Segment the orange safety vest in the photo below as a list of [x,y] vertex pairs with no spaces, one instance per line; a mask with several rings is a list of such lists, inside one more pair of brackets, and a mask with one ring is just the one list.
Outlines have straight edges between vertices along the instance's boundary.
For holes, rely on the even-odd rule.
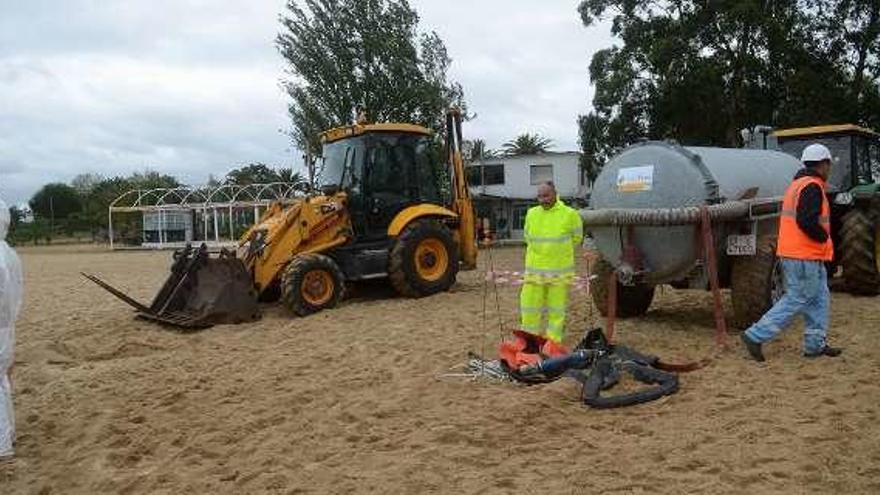
[[[785,193],[780,220],[777,255],[781,257],[803,260],[831,261],[833,257],[833,246],[830,229],[830,206],[825,193],[825,182],[816,177],[806,176],[793,181]],[[797,209],[801,191],[810,184],[817,184],[822,189],[822,203],[819,223],[829,235],[825,242],[818,242],[814,240],[801,230],[797,224]]]

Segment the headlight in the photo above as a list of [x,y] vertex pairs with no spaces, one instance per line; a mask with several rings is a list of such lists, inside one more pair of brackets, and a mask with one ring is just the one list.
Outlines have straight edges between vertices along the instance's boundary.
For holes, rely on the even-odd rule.
[[847,192],[843,192],[837,194],[834,199],[834,203],[838,205],[849,205],[853,203],[853,197],[851,193]]

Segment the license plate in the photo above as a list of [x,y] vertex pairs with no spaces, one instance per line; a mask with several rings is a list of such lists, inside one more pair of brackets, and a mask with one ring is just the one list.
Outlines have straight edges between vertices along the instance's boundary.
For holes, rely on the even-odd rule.
[[733,256],[754,256],[756,253],[756,237],[753,233],[749,235],[729,235],[727,238],[727,254]]

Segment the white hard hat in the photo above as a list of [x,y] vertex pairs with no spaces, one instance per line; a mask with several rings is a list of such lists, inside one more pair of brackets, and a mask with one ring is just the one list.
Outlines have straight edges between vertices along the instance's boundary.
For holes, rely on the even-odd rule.
[[814,143],[804,148],[801,158],[801,162],[818,162],[824,160],[833,160],[829,149],[825,146],[818,143]]

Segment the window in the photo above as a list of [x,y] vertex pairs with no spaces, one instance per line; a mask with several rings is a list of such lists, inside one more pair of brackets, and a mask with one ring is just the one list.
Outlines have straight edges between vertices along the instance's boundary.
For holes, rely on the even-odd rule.
[[497,164],[495,165],[487,165],[483,166],[483,172],[485,185],[502,185],[505,183],[504,166],[503,164]]
[[530,185],[536,185],[553,180],[553,165],[548,164],[546,165],[530,165]]
[[502,185],[505,183],[504,164],[493,164],[491,165],[479,165],[468,167],[468,178],[470,186],[493,185]]
[[512,230],[524,230],[525,218],[529,207],[525,205],[521,206],[515,206],[513,209],[513,219]]

